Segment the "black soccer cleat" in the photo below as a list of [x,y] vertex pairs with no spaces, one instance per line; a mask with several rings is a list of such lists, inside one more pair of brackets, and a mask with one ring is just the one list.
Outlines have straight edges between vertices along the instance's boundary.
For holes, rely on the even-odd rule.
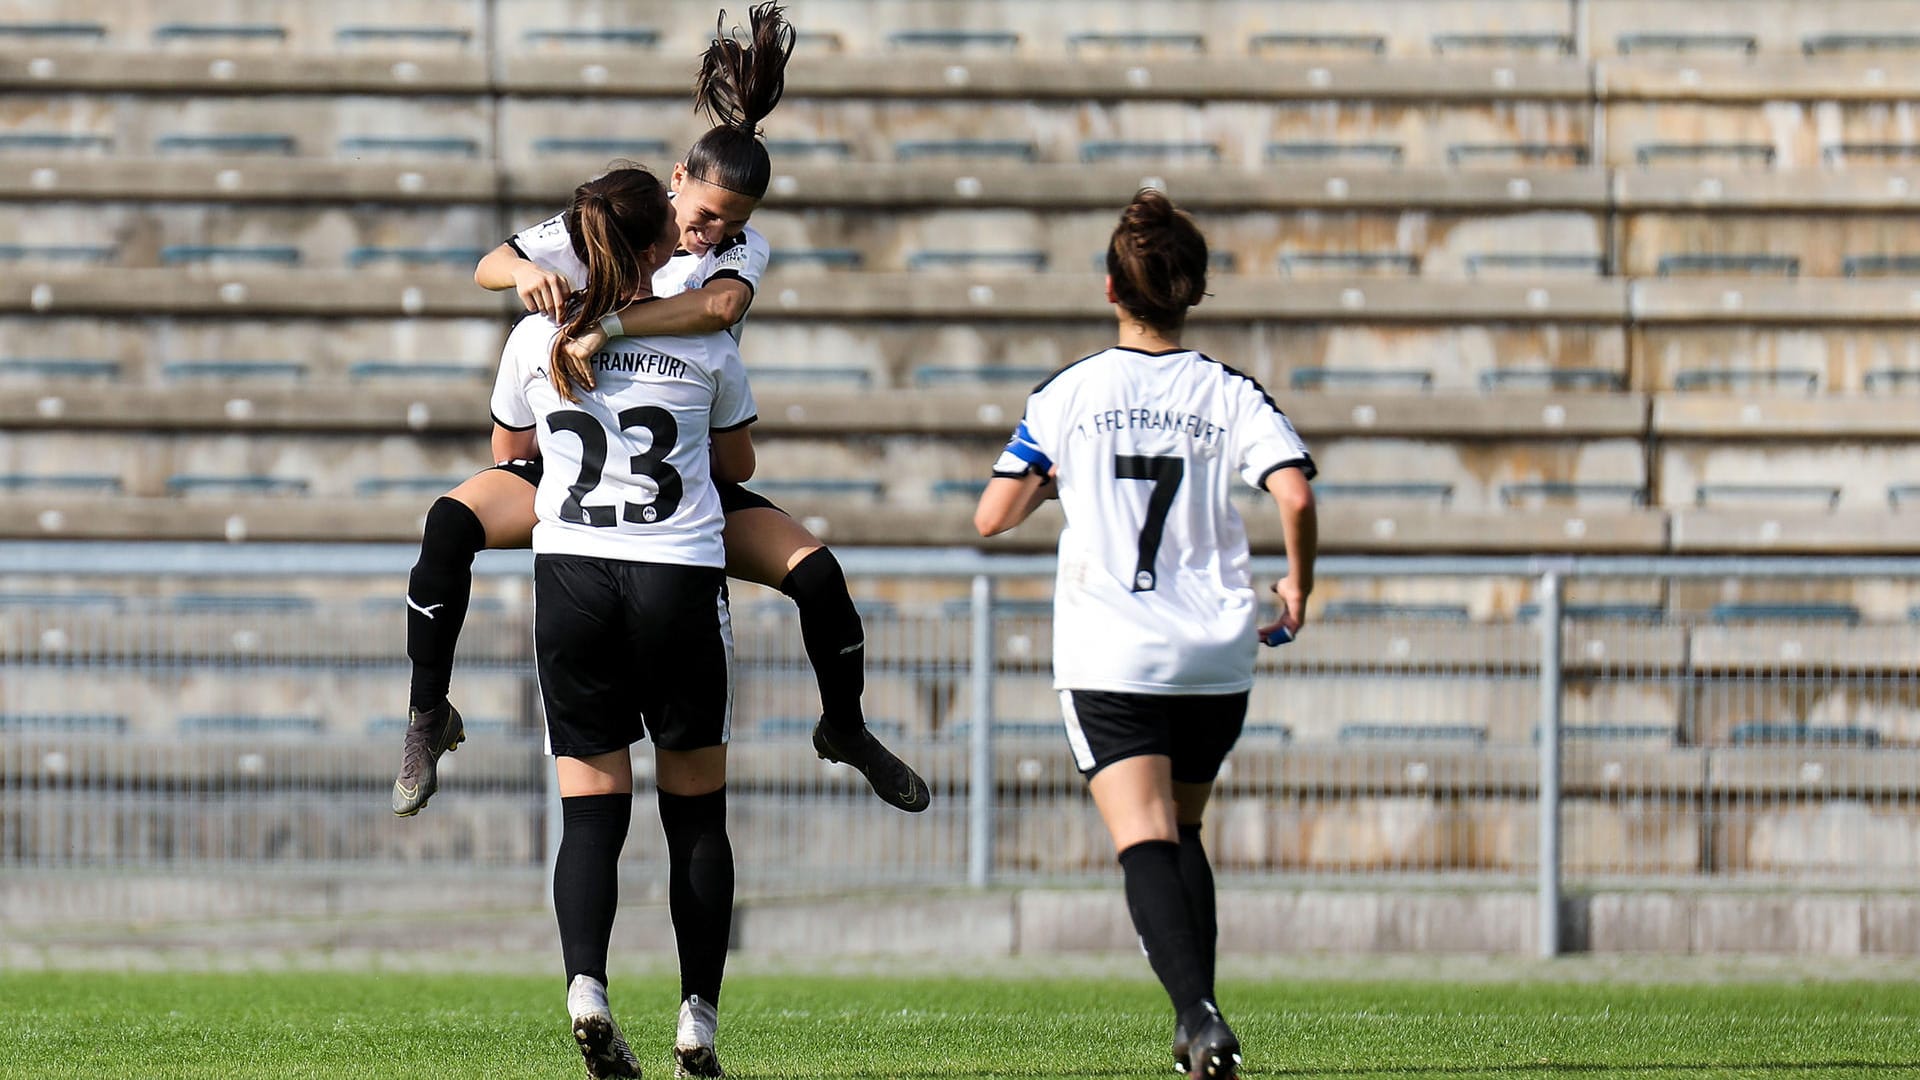
[[412,816],[422,809],[437,789],[437,762],[441,754],[455,750],[465,737],[460,713],[450,703],[443,701],[441,709],[425,712],[415,708],[409,709],[409,720],[404,742],[402,766],[392,788],[391,803],[393,813],[398,816]]
[[863,774],[881,800],[905,812],[918,813],[925,811],[930,804],[930,789],[917,773],[882,744],[864,727],[856,733],[831,732],[823,719],[813,730],[812,743],[819,757],[832,762],[849,764]]
[[1184,1024],[1177,1021],[1172,1040],[1172,1051],[1175,1072],[1184,1075],[1190,1073],[1190,1045],[1191,1041]]
[[1189,1056],[1188,1073],[1190,1080],[1232,1080],[1237,1077],[1242,1060],[1239,1042],[1224,1020],[1215,1013],[1192,1037],[1188,1047]]

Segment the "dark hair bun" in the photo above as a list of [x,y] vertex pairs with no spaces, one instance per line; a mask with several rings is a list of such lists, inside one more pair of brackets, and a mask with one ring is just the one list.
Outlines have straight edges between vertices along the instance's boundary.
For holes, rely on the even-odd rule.
[[1205,292],[1209,256],[1205,239],[1189,216],[1177,209],[1162,191],[1143,187],[1123,211],[1108,246],[1107,267],[1118,303],[1133,315],[1158,328],[1169,329],[1183,323],[1187,309],[1198,303]]

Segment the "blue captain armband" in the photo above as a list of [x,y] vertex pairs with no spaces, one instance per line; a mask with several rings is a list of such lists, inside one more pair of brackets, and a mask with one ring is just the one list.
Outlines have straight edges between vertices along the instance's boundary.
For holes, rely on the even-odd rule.
[[994,477],[1019,478],[1031,472],[1046,477],[1054,465],[1035,442],[1023,420],[1017,427],[1011,439],[994,465],[993,472]]

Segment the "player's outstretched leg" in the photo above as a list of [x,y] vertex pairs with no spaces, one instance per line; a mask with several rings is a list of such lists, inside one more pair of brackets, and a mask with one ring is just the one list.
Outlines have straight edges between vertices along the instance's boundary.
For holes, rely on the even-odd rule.
[[443,700],[439,709],[425,712],[416,707],[410,708],[408,726],[404,737],[402,765],[392,789],[391,804],[394,814],[405,817],[419,813],[437,789],[437,761],[442,754],[453,751],[465,738],[462,718],[452,704]]
[[402,764],[392,790],[392,811],[407,817],[422,809],[437,788],[437,762],[440,755],[455,748],[465,736],[459,715],[447,700],[454,652],[470,602],[472,559],[486,544],[486,531],[475,511],[458,499],[443,496],[434,503],[426,517],[420,556],[409,577],[407,598],[407,653],[413,664],[407,729]]

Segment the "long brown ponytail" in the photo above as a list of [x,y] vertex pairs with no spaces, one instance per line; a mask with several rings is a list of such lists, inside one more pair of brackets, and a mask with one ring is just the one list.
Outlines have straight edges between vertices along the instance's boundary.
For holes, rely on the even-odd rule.
[[638,291],[645,271],[640,254],[660,240],[672,211],[664,183],[642,167],[630,166],[615,169],[576,188],[565,218],[572,247],[586,267],[586,286],[570,301],[563,326],[550,347],[549,368],[555,388],[567,401],[578,401],[578,388],[592,385],[587,365],[570,363],[563,350],[564,343],[596,327],[601,318],[625,305]]
[[1184,322],[1188,308],[1198,303],[1205,293],[1209,254],[1204,236],[1186,213],[1175,208],[1165,194],[1153,188],[1142,188],[1123,212],[1110,240],[1105,263],[1118,305],[1158,331],[1177,330]]
[[694,88],[695,111],[705,112],[716,125],[691,146],[685,163],[691,177],[757,199],[765,195],[771,176],[770,158],[758,137],[760,122],[773,111],[783,96],[785,68],[795,44],[795,33],[779,3],[770,0],[750,8],[746,44],[738,40],[738,29],[728,31],[724,10],[720,14],[715,37],[703,57]]

